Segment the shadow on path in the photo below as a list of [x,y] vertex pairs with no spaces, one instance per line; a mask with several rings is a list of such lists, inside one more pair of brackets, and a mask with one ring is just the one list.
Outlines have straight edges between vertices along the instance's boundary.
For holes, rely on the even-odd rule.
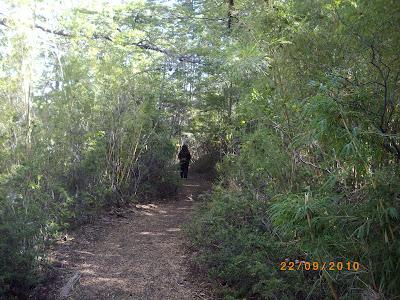
[[176,200],[160,203],[153,203],[137,205],[127,211],[122,219],[115,216],[101,219],[97,224],[87,225],[57,246],[52,256],[57,263],[66,273],[63,280],[58,282],[50,299],[58,299],[60,289],[72,274],[81,274],[79,281],[66,299],[207,299],[212,299],[209,292],[197,282],[192,282],[187,261],[187,254],[184,247],[184,237],[180,226],[187,221],[194,208],[194,200],[197,194],[210,189],[210,183],[196,174],[190,178],[185,180]]

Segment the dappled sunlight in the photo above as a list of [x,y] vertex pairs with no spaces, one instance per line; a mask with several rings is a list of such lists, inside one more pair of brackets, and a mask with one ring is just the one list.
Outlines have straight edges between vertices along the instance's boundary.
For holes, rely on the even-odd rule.
[[182,230],[179,228],[169,228],[167,229],[166,230],[166,231],[171,232],[178,232]]
[[178,210],[192,210],[192,208],[190,207],[182,207],[178,208]]
[[150,203],[148,204],[136,204],[135,206],[138,208],[150,209],[154,209],[158,207],[157,205]]
[[83,254],[92,255],[92,256],[96,254],[87,251],[83,251],[75,250],[74,252]]
[[[141,235],[154,236],[161,236],[166,234],[162,232],[155,232],[143,231],[138,233]],[[172,232],[170,233],[176,232],[180,232],[181,230],[180,228],[176,227],[171,227],[164,230],[167,232]]]
[[158,206],[154,204],[139,204],[135,205],[137,207],[135,208],[150,209],[156,209]]
[[140,235],[144,235],[157,236],[165,235],[165,233],[156,233],[144,231],[139,233]]
[[87,269],[81,269],[80,273],[81,273],[88,276],[96,276],[96,274],[94,270],[89,268],[85,268]]
[[82,282],[82,286],[84,286],[90,284],[97,284],[99,283],[108,285],[111,284],[112,284],[113,287],[115,284],[119,284],[123,285],[127,284],[126,280],[120,278],[106,277],[95,276],[91,277]]
[[147,216],[153,216],[154,214],[153,213],[149,213],[149,212],[144,211],[141,213]]
[[[123,219],[117,215],[112,215],[106,223],[95,224],[87,226],[83,231],[84,235],[81,237],[77,234],[75,242],[69,245],[63,244],[64,250],[62,254],[57,257],[57,261],[65,260],[64,265],[80,276],[79,280],[71,290],[71,299],[172,299],[187,300],[196,299],[195,292],[185,278],[187,272],[182,267],[187,259],[185,252],[181,247],[183,234],[182,226],[194,206],[195,188],[189,187],[180,191],[179,197],[164,201],[158,204],[138,204],[132,209],[134,213],[127,216]],[[62,284],[68,283],[69,275],[64,279]],[[130,218],[128,222],[116,222]]]
[[151,204],[136,204],[135,207],[140,210],[143,214],[150,216],[153,216],[155,212],[156,213],[161,214],[166,214],[167,212],[167,211],[160,209],[159,209],[157,205],[153,204],[149,203]]

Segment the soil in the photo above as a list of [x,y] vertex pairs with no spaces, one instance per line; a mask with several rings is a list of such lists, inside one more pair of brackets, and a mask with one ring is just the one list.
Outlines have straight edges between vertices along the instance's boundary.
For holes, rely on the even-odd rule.
[[[215,299],[212,294],[209,283],[200,274],[196,275],[191,266],[192,251],[189,251],[182,228],[183,224],[188,221],[196,206],[196,198],[200,193],[210,190],[210,182],[195,173],[186,180],[182,178],[183,184],[178,193],[173,199],[164,199],[151,203],[136,205],[104,215],[94,224],[88,224],[67,236],[55,246],[51,253],[52,264],[56,274],[51,284],[42,287],[39,298],[48,299],[153,299]],[[59,296],[61,291],[72,278],[79,278],[68,292],[66,297]]]

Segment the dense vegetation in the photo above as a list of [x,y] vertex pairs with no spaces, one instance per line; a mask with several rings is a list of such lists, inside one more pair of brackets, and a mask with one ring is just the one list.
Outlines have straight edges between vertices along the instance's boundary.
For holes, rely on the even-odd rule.
[[[400,180],[400,53],[400,3],[396,0],[268,0],[147,1],[102,5],[95,1],[62,8],[49,1],[20,0],[7,2],[0,8],[0,158],[0,295],[23,297],[37,282],[49,242],[62,231],[93,219],[107,206],[119,206],[151,196],[174,193],[177,183],[173,176],[176,145],[184,133],[210,167],[217,161],[218,179],[187,232],[199,254],[199,263],[213,279],[224,287],[220,292],[228,299],[340,299],[374,298],[391,299],[400,296],[400,244],[399,240]],[[314,262],[360,262],[360,270],[280,271],[280,264],[284,259]]]
[[[399,131],[400,127],[399,96],[399,25],[400,9],[398,1],[317,1],[277,1],[261,2],[242,1],[235,3],[235,16],[224,65],[229,67],[220,79],[219,88],[208,92],[208,99],[234,102],[234,112],[224,124],[226,154],[219,166],[221,181],[200,213],[191,229],[195,244],[201,249],[201,261],[221,283],[228,287],[226,293],[234,298],[297,299],[319,299],[327,297],[353,299],[361,297],[392,298],[399,295],[399,234],[400,156]],[[279,271],[280,263],[287,258],[291,260],[329,262],[360,262],[362,266],[359,271],[325,271],[319,272]],[[221,129],[220,124],[215,124],[214,133]]]

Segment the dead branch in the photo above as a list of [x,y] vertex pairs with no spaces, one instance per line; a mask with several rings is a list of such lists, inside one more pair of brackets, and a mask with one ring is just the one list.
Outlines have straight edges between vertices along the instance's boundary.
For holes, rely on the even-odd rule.
[[330,174],[331,172],[330,170],[323,168],[311,162],[304,160],[300,153],[296,152],[298,151],[293,151],[294,157],[298,159],[303,163],[307,165],[311,166],[316,169],[318,169],[327,173]]
[[79,280],[81,276],[82,275],[78,272],[76,272],[68,281],[62,288],[60,292],[60,298],[63,299],[67,298],[70,294],[72,290],[76,284]]

